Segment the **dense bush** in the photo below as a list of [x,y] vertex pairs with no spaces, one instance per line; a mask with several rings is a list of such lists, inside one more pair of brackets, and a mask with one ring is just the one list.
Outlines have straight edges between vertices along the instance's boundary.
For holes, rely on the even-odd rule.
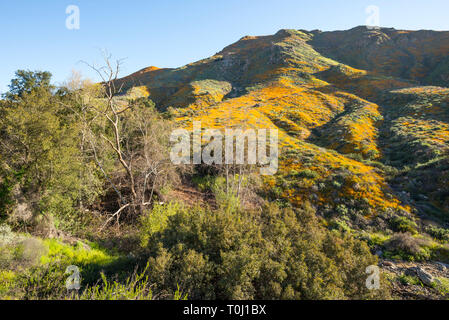
[[373,294],[365,288],[365,268],[376,263],[376,259],[365,244],[347,235],[342,237],[336,232],[330,232],[323,228],[311,207],[306,207],[300,210],[280,209],[274,205],[269,205],[261,212],[209,210],[197,208],[191,210],[180,209],[178,213],[169,217],[166,228],[150,235],[147,248],[149,259],[149,274],[159,290],[171,292],[176,289],[178,284],[192,299],[325,299],[364,298],[385,295],[386,288]]
[[424,260],[428,260],[431,256],[431,251],[426,247],[427,241],[420,238],[414,237],[409,233],[395,233],[385,244],[387,251],[386,255],[389,257],[406,260],[412,261],[417,260],[419,261]]
[[427,229],[426,227],[426,232],[434,238],[441,241],[445,242],[449,241],[449,230],[447,229],[430,226]]
[[396,232],[416,234],[417,232],[417,224],[413,221],[405,217],[401,216],[392,218],[390,222],[392,230]]

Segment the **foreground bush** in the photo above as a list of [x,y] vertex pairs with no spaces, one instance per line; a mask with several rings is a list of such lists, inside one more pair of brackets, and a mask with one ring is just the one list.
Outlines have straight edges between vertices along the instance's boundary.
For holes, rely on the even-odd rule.
[[381,291],[369,292],[365,285],[366,275],[365,270],[368,265],[377,265],[377,260],[369,251],[367,245],[348,236],[341,236],[322,227],[313,210],[309,206],[300,210],[280,209],[274,205],[269,205],[261,212],[248,212],[210,211],[197,208],[192,210],[180,209],[178,213],[169,217],[164,229],[147,235],[146,240],[149,259],[149,275],[161,292],[173,292],[179,285],[188,295],[189,299],[359,299],[387,297],[387,289],[384,284]]

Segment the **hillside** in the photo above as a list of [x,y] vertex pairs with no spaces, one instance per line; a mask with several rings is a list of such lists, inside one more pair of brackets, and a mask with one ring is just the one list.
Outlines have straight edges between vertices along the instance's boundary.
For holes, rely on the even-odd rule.
[[383,229],[388,228],[391,216],[403,216],[413,220],[419,217],[446,219],[449,213],[447,186],[439,181],[447,181],[447,131],[449,110],[447,89],[429,86],[448,86],[447,54],[449,50],[449,32],[417,31],[405,31],[386,28],[371,30],[365,27],[358,27],[350,30],[330,32],[295,30],[282,30],[271,36],[254,37],[246,36],[209,58],[175,69],[146,68],[118,81],[129,90],[147,95],[162,110],[170,109],[180,125],[188,127],[192,120],[201,120],[203,127],[214,128],[241,126],[265,128],[276,127],[281,130],[282,157],[280,173],[268,181],[270,190],[277,190],[275,197],[286,199],[294,205],[309,200],[325,215],[341,219],[341,211],[348,212],[344,218],[353,227],[365,229],[370,226]]

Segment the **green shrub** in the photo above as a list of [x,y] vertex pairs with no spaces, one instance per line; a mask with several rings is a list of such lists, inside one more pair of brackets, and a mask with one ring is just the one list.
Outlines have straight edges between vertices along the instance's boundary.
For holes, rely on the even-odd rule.
[[410,276],[403,274],[398,277],[399,282],[405,285],[417,285],[422,286],[422,283],[418,277],[414,276]]
[[388,236],[385,235],[380,233],[369,234],[367,241],[369,246],[374,248],[375,247],[382,246],[388,240]]
[[346,222],[338,219],[334,220],[332,220],[329,225],[330,230],[331,229],[335,229],[344,232],[351,232],[351,229]]
[[448,229],[440,228],[432,226],[430,226],[426,228],[426,231],[429,235],[438,240],[445,242],[449,241],[449,231]]
[[155,288],[162,293],[174,292],[179,284],[191,299],[318,299],[341,298],[364,298],[385,297],[388,291],[386,286],[382,286],[382,290],[370,293],[365,285],[366,276],[365,267],[377,264],[376,257],[371,254],[367,245],[349,235],[341,236],[339,232],[329,231],[320,225],[313,209],[307,206],[302,209],[280,208],[271,203],[260,212],[243,211],[207,210],[196,208],[192,210],[182,210],[169,218],[166,228],[153,235],[148,243],[149,267],[149,276],[155,283]]
[[204,176],[197,175],[192,178],[192,181],[200,191],[204,192],[207,191],[212,191],[213,186],[215,182],[216,178],[215,176],[206,175]]
[[399,217],[394,217],[390,222],[391,227],[393,231],[397,232],[406,233],[416,234],[418,233],[417,228],[417,224],[413,221],[405,217],[401,216]]
[[64,299],[67,294],[67,290],[65,286],[65,282],[67,278],[65,271],[67,265],[56,262],[42,266],[33,267],[18,276],[15,282],[15,287],[18,292],[18,298],[26,300],[41,300]]
[[171,202],[167,204],[156,204],[152,209],[141,216],[140,221],[140,240],[142,246],[147,246],[150,236],[166,228],[168,222],[168,218],[173,215],[179,212],[181,208],[180,204],[176,202]]
[[307,169],[303,170],[300,170],[302,171],[292,173],[292,175],[293,175],[300,178],[312,179],[316,179],[320,177],[320,175],[318,172],[310,170],[311,169]]
[[217,180],[212,189],[214,195],[218,206],[223,210],[227,212],[235,212],[240,206],[240,200],[237,196],[235,190],[226,190],[226,182],[223,180]]
[[449,294],[449,279],[442,277],[436,277],[435,281],[432,284],[433,287],[442,295],[448,296]]
[[431,250],[426,246],[427,242],[422,239],[414,237],[408,233],[396,233],[385,243],[385,247],[387,250],[383,255],[388,258],[408,260],[409,261],[420,261],[429,260],[431,257]]

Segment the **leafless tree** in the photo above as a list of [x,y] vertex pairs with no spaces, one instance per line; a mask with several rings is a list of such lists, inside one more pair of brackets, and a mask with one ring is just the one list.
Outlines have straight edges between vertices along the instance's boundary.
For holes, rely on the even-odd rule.
[[[122,93],[123,83],[119,84],[117,80],[122,63],[121,59],[112,64],[110,55],[104,55],[105,65],[100,67],[85,63],[99,75],[102,80],[103,96],[102,103],[91,103],[87,107],[94,115],[86,125],[88,132],[86,136],[97,165],[112,186],[121,201],[118,210],[109,216],[103,225],[102,229],[115,219],[119,223],[121,214],[126,211],[136,214],[141,214],[145,208],[153,203],[155,194],[161,195],[159,186],[176,176],[175,170],[169,161],[168,152],[169,130],[167,121],[156,114],[155,109],[150,107],[148,101],[134,101],[119,97]],[[123,170],[125,175],[123,184],[117,185],[106,171],[102,163],[101,157],[98,152],[98,135]],[[92,130],[92,126],[95,121],[105,122],[107,130],[100,133],[96,130]],[[124,189],[129,194],[123,195]]]

